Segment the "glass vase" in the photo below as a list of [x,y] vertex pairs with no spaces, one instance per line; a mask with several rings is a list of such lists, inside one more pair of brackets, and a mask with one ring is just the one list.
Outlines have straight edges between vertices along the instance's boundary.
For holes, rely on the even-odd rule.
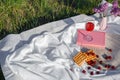
[[100,27],[99,30],[104,31],[107,27],[107,17],[102,17],[102,18],[99,24]]

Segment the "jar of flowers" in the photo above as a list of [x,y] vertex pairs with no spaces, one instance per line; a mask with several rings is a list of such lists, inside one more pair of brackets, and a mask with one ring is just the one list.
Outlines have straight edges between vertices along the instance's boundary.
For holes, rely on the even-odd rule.
[[[102,0],[102,1],[95,9],[94,7],[94,12],[99,13],[102,19],[101,20],[99,23],[100,28],[99,29],[99,30],[104,31],[107,27],[107,20],[108,12],[109,4],[106,0]],[[120,10],[118,2],[118,0],[113,0],[111,9],[110,10],[110,15],[114,15],[116,18],[116,16],[120,16]]]

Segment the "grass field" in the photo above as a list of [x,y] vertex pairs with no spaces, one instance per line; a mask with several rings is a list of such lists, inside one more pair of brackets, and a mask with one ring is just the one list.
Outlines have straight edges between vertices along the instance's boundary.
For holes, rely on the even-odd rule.
[[[36,27],[42,24],[48,23],[49,22],[66,18],[77,15],[81,14],[85,14],[89,15],[93,14],[93,10],[92,12],[93,7],[94,7],[102,0],[0,0],[0,39],[1,39],[7,35],[13,33],[19,33],[26,30]],[[4,80],[2,75],[0,71],[0,80]],[[113,0],[107,0],[110,2]]]
[[89,14],[87,15],[93,14],[92,9],[100,0],[68,0],[0,0],[0,39],[1,39],[8,34],[13,33],[19,33],[23,31],[27,30],[42,24],[57,20],[65,18],[76,15],[84,13],[85,14]]

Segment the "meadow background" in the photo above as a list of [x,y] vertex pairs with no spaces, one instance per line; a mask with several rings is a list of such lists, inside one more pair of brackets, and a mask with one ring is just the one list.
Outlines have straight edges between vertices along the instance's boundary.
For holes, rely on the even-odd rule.
[[[67,18],[73,16],[81,14],[91,15],[95,13],[92,11],[93,7],[94,7],[102,0],[0,0],[0,39],[1,39],[7,35],[10,34],[19,33],[26,30],[31,29],[40,25],[50,22]],[[0,80],[4,80],[4,78],[1,70],[0,72]],[[107,0],[108,2],[112,2],[112,0]]]

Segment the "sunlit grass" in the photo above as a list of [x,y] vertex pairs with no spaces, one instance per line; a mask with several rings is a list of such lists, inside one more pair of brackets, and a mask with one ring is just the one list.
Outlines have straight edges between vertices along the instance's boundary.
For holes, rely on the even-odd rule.
[[84,13],[85,14],[91,14],[93,13],[91,9],[95,6],[98,1],[96,3],[96,0],[90,1],[92,0],[78,0],[76,3],[76,0],[44,0],[1,0],[0,3],[0,39],[6,35],[12,33],[19,33],[25,30],[32,29],[30,28],[37,27],[39,25],[49,22],[57,20],[62,19],[73,16]]

